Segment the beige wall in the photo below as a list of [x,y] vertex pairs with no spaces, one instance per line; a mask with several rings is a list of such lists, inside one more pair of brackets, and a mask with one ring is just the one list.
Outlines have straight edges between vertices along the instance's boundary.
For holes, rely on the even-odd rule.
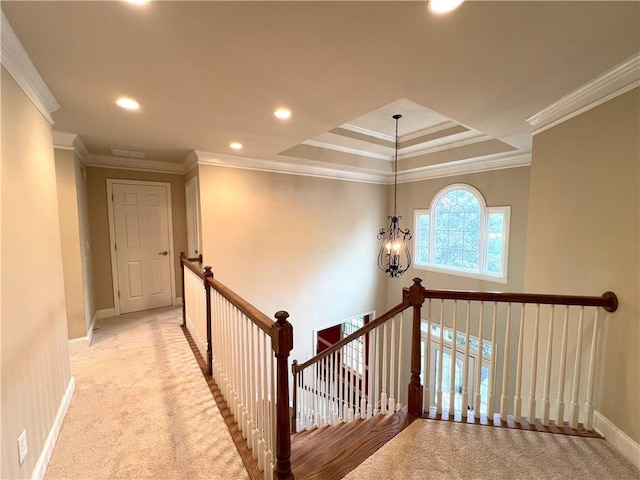
[[176,295],[181,297],[181,280],[179,262],[179,253],[187,249],[186,230],[185,191],[184,186],[185,180],[183,175],[105,168],[87,167],[87,180],[89,201],[90,233],[92,245],[91,256],[96,310],[114,308],[113,290],[110,247],[106,179],[118,179],[166,182],[171,183],[171,188],[175,273],[176,277]]
[[619,296],[620,309],[605,320],[601,345],[595,408],[636,442],[640,442],[640,286],[639,282],[640,246],[639,228],[640,218],[640,152],[639,135],[640,129],[639,92],[637,88],[534,137],[525,279],[525,290],[531,291],[586,295],[599,295],[610,289]]
[[67,319],[67,327],[69,339],[77,338],[86,336],[87,330],[85,315],[85,297],[84,292],[80,237],[80,228],[76,184],[75,158],[72,150],[55,149],[56,181],[58,196],[59,216],[61,237]]
[[[415,276],[423,279],[423,285],[428,288],[462,290],[477,290],[481,291],[494,290],[520,292],[523,287],[529,187],[529,166],[487,172],[446,177],[398,185],[398,214],[403,217],[401,227],[410,228],[414,236],[411,245],[412,250],[415,239],[413,220],[414,210],[428,208],[436,194],[445,187],[458,183],[468,184],[479,190],[489,207],[498,206],[511,206],[510,225],[510,236],[508,260],[508,280],[506,284],[452,275],[448,275],[412,267],[398,279],[388,279],[388,306],[397,304],[401,298],[400,290],[397,285],[409,286]],[[392,203],[388,209],[392,210]]]
[[[2,451],[0,477],[10,479],[30,478],[39,455],[42,450],[70,380],[67,340],[66,313],[56,182],[51,126],[28,99],[6,71],[2,67],[1,90],[2,179],[1,224],[2,291],[1,309],[1,387]],[[23,428],[27,430],[29,452],[22,466],[18,464],[17,439]]]
[[305,360],[313,350],[312,329],[342,321],[352,316],[375,309],[382,314],[384,306],[384,276],[376,267],[377,243],[376,235],[383,217],[387,186],[199,165],[204,261],[212,267],[216,277],[272,318],[276,311],[285,310],[290,313],[295,335],[292,359]]

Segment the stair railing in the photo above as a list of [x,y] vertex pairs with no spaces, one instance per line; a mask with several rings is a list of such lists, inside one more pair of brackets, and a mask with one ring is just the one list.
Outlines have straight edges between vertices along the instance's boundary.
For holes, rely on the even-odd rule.
[[202,258],[189,259],[181,252],[181,266],[183,282],[183,321],[195,341],[201,354],[206,360],[209,374],[213,377],[229,407],[245,440],[266,480],[274,478],[293,480],[290,460],[291,448],[289,407],[288,358],[293,345],[293,331],[286,312],[280,311],[275,314],[275,322],[214,278],[211,267],[202,267]]
[[[492,423],[509,422],[549,425],[564,428],[566,418],[571,429],[593,430],[593,398],[596,379],[597,352],[601,327],[601,310],[614,313],[618,304],[615,294],[607,292],[600,297],[455,291],[425,290],[426,304],[426,317],[423,321],[421,370],[425,385],[424,394],[425,415],[434,417],[458,416],[479,419],[485,417]],[[567,402],[570,409],[567,417],[565,410]]]
[[[420,311],[424,298],[420,279],[415,279],[412,288],[403,288],[403,301],[385,313],[312,358],[300,364],[294,359],[292,367],[293,389],[292,428],[294,432],[346,421],[352,421],[358,418],[366,419],[378,414],[391,414],[408,405],[408,413],[418,417],[422,412],[422,386],[420,382]],[[413,306],[413,316],[408,319],[402,314]],[[404,386],[407,378],[410,378],[408,393]],[[408,359],[416,357],[417,361],[409,363]]]

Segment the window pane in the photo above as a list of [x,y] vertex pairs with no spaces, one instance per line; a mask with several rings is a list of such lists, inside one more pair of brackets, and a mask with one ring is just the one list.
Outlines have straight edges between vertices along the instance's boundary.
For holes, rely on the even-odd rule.
[[504,212],[493,212],[488,215],[487,249],[486,253],[487,261],[486,270],[488,274],[504,276],[502,267],[504,255],[505,225],[505,216]]
[[426,214],[419,215],[418,224],[419,231],[418,232],[418,240],[419,244],[418,257],[417,262],[425,264],[428,263],[429,257],[429,216],[430,215]]
[[450,267],[480,272],[480,242],[481,206],[479,201],[472,192],[462,189],[458,189],[447,193],[439,200],[436,206],[435,231],[435,255],[434,264],[446,267]]
[[488,216],[488,231],[491,232],[502,233],[504,230],[504,212],[498,212],[496,213],[490,213]]
[[498,275],[502,275],[502,259],[501,255],[495,254],[487,254],[487,273]]

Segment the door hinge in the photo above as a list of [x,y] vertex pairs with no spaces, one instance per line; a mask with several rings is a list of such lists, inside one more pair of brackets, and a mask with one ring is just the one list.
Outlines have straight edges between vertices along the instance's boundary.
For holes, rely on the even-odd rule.
[[114,248],[117,252],[117,243],[114,243]]
[[120,298],[120,291],[117,292],[118,298]]
[[111,196],[112,198],[112,202],[114,202],[114,196],[113,192]]

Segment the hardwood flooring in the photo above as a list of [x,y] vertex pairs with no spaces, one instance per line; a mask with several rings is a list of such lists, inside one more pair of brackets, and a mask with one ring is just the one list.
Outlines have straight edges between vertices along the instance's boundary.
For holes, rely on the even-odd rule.
[[411,423],[412,419],[408,416],[406,407],[392,415],[378,415],[367,420],[359,419],[352,422],[326,426],[308,431],[298,432],[292,436],[292,452],[291,456],[292,470],[297,480],[337,480],[342,478],[366,459]]

